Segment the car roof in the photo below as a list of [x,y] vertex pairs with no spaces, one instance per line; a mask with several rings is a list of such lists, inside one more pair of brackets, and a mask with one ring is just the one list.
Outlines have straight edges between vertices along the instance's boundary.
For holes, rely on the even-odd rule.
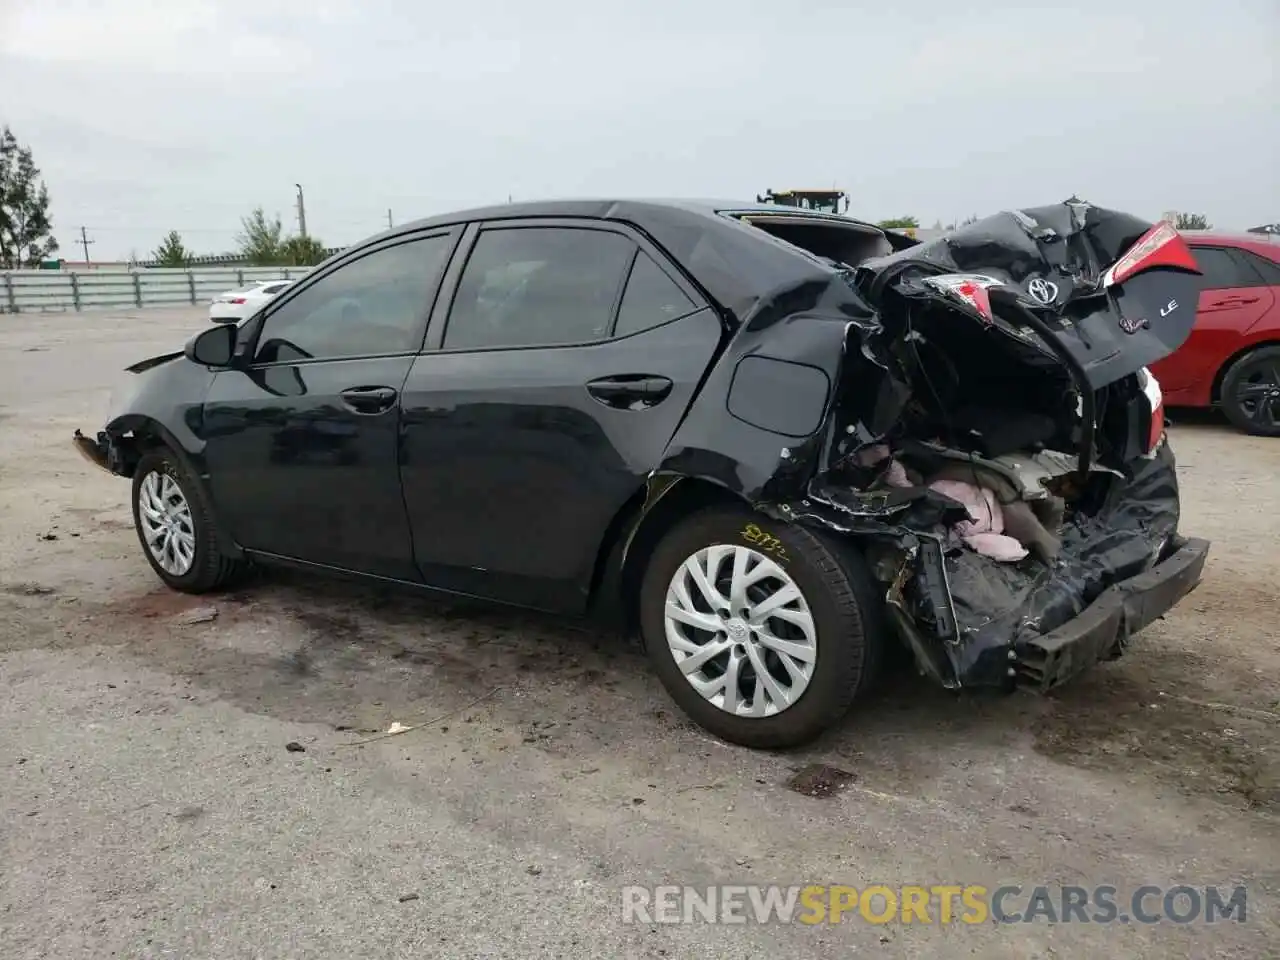
[[681,211],[689,214],[711,218],[727,212],[802,216],[808,218],[867,224],[850,217],[776,204],[764,204],[757,200],[670,198],[615,198],[571,198],[499,204],[450,212],[418,220],[404,225],[404,229],[416,229],[465,221],[516,218],[582,217],[606,219],[622,219],[615,214],[622,210],[659,217],[663,212]]
[[1237,247],[1253,250],[1275,260],[1280,253],[1280,236],[1274,238],[1270,235],[1245,232],[1206,231],[1184,230],[1180,233],[1191,245],[1204,244]]
[[772,300],[777,293],[816,280],[827,283],[836,271],[808,254],[726,214],[756,214],[826,222],[853,230],[881,230],[873,225],[843,216],[751,200],[590,198],[586,199],[557,199],[494,205],[450,212],[406,223],[371,237],[342,252],[343,257],[390,238],[422,230],[481,220],[584,218],[625,223],[635,227],[668,252],[715,301],[741,320],[760,303]]

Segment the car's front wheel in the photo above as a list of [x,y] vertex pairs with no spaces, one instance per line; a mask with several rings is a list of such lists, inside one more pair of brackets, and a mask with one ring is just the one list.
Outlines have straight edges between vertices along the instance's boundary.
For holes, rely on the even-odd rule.
[[687,518],[666,535],[651,558],[641,586],[640,617],[648,654],[666,690],[697,724],[725,740],[758,748],[784,748],[810,741],[842,717],[872,677],[879,660],[883,638],[869,572],[860,557],[802,527],[775,522],[745,509],[715,508]]
[[1220,401],[1224,415],[1238,428],[1253,435],[1280,437],[1280,346],[1270,346],[1257,349],[1245,355],[1232,364],[1223,377]]
[[132,494],[134,523],[144,552],[155,573],[170,587],[187,593],[202,593],[229,585],[246,567],[245,562],[227,555],[221,544],[210,506],[198,481],[175,454],[165,448],[142,455],[134,472]]

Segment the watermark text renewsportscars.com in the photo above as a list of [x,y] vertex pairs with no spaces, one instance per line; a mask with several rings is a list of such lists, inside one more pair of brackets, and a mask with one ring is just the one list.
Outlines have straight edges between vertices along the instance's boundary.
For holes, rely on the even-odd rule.
[[1124,924],[1248,922],[1247,888],[1240,886],[1141,885],[1125,892],[1112,885],[1093,886],[1005,885],[994,887],[972,884],[891,885],[876,884],[863,887],[806,884],[802,885],[628,886],[621,889],[623,923],[676,924],[708,923],[725,924],[771,923],[834,924],[843,922],[935,924],[1087,923]]

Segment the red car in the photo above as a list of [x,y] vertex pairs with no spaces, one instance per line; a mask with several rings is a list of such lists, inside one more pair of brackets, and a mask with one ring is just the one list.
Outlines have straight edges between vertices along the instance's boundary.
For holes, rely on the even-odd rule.
[[1261,235],[1224,235],[1208,233],[1184,233],[1203,275],[1194,330],[1181,348],[1151,367],[1163,391],[1165,406],[1200,407],[1218,406],[1234,425],[1251,434],[1280,437],[1280,243]]

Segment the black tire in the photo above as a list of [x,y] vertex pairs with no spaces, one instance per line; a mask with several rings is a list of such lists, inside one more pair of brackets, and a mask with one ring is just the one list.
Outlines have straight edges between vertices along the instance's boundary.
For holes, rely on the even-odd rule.
[[[143,552],[152,568],[164,583],[173,589],[192,594],[201,594],[230,586],[244,575],[250,565],[246,561],[229,556],[224,550],[209,501],[203,487],[174,453],[165,447],[148,452],[141,457],[133,476],[132,491],[132,509],[135,527]],[[140,515],[140,490],[147,475],[166,474],[175,481],[188,505],[195,542],[194,556],[190,567],[183,575],[176,575],[164,569],[158,562],[147,543]]]
[[1247,397],[1242,391],[1250,387],[1257,388],[1269,382],[1272,388],[1280,391],[1280,344],[1257,348],[1237,359],[1225,372],[1220,391],[1220,405],[1227,419],[1237,428],[1252,435],[1276,437],[1280,435],[1280,396]]
[[[870,572],[861,556],[849,545],[831,541],[806,528],[774,521],[745,508],[714,507],[681,520],[658,544],[645,571],[639,598],[640,623],[648,656],[667,692],[698,725],[726,741],[754,748],[780,749],[808,743],[841,719],[874,679],[883,653],[882,612]],[[801,591],[814,619],[817,653],[809,685],[792,705],[770,716],[757,718],[734,715],[713,704],[692,687],[677,664],[665,636],[666,591],[680,566],[699,550],[715,544],[742,545],[773,557]]]

